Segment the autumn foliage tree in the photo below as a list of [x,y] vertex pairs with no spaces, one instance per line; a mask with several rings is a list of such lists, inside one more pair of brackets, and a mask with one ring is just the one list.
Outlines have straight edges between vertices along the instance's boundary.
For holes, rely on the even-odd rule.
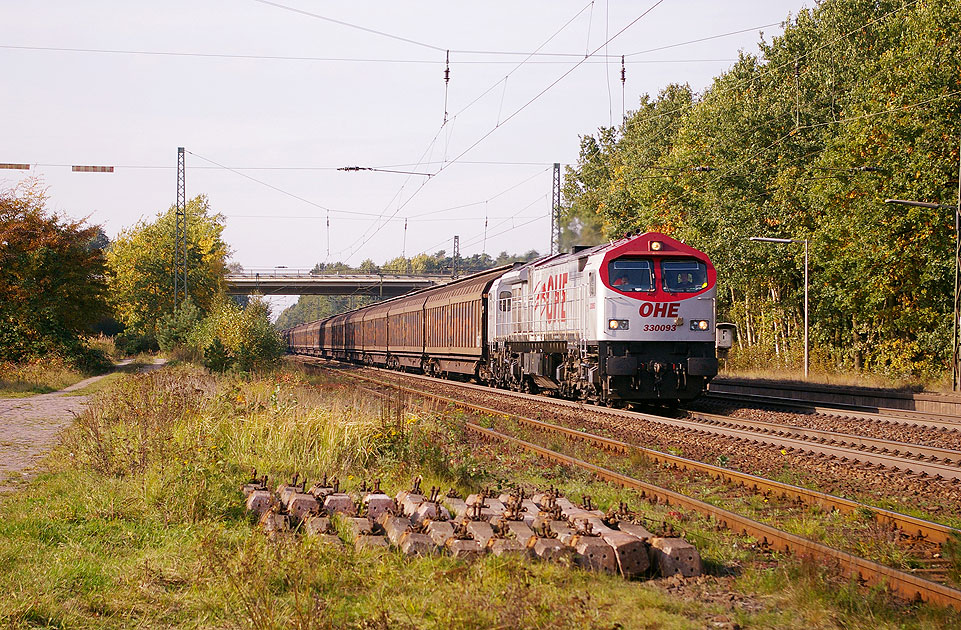
[[[120,322],[124,325],[126,338],[136,338],[141,345],[155,345],[160,321],[173,312],[174,231],[176,206],[172,206],[151,222],[142,221],[132,228],[124,231],[115,239],[107,253],[107,268],[110,287],[110,301]],[[201,195],[186,203],[187,285],[191,302],[206,314],[223,294],[229,249],[222,239],[224,225],[223,216],[212,212],[207,198]]]
[[106,312],[103,251],[96,245],[99,227],[59,216],[47,210],[45,193],[39,182],[33,180],[12,189],[0,191],[0,360],[19,361],[52,353],[63,355],[69,359],[82,359],[86,353],[82,337]]
[[745,54],[700,95],[685,86],[669,86],[655,97],[644,97],[622,126],[582,138],[579,162],[567,171],[564,192],[566,242],[591,244],[637,231],[660,230],[708,252],[719,270],[719,315],[738,324],[743,357],[752,352],[762,367],[774,357],[783,365],[798,365],[803,346],[803,247],[756,244],[746,240],[755,235],[809,240],[811,336],[817,360],[828,366],[866,369],[892,376],[931,376],[943,369],[950,355],[955,232],[951,212],[941,208],[907,208],[883,203],[885,198],[913,199],[951,205],[957,203],[961,96],[961,38],[961,4],[954,0],[850,0],[818,3],[786,21],[783,34],[760,44],[760,55]]

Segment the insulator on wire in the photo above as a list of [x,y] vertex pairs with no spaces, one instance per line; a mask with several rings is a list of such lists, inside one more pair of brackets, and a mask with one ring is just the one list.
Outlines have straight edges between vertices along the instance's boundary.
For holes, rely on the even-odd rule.
[[444,125],[448,120],[449,115],[448,112],[448,90],[450,77],[449,56],[450,58],[449,50],[447,50],[446,55],[446,60],[444,76],[445,86],[444,113]]

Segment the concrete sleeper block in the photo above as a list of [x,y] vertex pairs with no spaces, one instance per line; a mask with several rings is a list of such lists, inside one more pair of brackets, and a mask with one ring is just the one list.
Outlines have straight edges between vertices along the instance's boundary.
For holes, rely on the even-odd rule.
[[678,573],[684,577],[700,576],[703,570],[699,554],[695,547],[682,538],[667,538],[653,537],[649,540],[652,564],[657,566],[662,577],[669,577]]

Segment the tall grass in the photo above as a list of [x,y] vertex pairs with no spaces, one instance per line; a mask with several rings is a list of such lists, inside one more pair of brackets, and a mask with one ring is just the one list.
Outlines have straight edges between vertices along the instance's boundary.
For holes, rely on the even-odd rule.
[[14,396],[53,392],[73,384],[83,379],[86,375],[60,356],[52,355],[46,357],[35,359],[22,363],[0,362],[0,396]]
[[[425,485],[456,485],[463,493],[484,484],[550,480],[616,504],[622,492],[567,470],[472,440],[450,424],[454,413],[446,407],[410,404],[402,398],[383,398],[344,383],[328,382],[316,388],[298,372],[278,371],[248,376],[213,376],[189,365],[122,379],[103,392],[70,429],[48,463],[49,470],[23,492],[0,498],[0,625],[17,628],[37,627],[450,628],[700,628],[721,614],[746,626],[759,619],[769,628],[826,628],[838,625],[795,609],[781,611],[783,598],[757,611],[737,611],[724,600],[682,599],[651,583],[636,583],[549,564],[491,557],[468,565],[445,557],[409,559],[394,551],[336,549],[299,534],[272,541],[258,531],[243,510],[239,488],[253,467],[276,482],[298,472],[312,478],[335,474],[351,490],[378,476],[394,491],[417,475],[425,475]],[[905,619],[889,616],[864,625],[841,612],[841,623],[853,628],[893,628]],[[907,618],[906,627],[949,627],[940,617]],[[772,598],[785,576],[774,576]]]

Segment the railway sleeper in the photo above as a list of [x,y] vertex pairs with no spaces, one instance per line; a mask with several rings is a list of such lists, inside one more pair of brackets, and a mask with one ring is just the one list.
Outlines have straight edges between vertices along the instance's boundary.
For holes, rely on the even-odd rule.
[[568,562],[589,570],[619,574],[630,579],[653,573],[666,577],[677,574],[687,577],[701,574],[701,560],[694,546],[680,538],[655,536],[643,526],[595,510],[588,496],[580,506],[553,491],[527,498],[521,493],[504,493],[494,499],[486,493],[473,494],[465,501],[451,495],[440,500],[438,488],[432,488],[429,498],[420,493],[419,484],[392,499],[377,485],[358,502],[364,515],[359,517],[357,506],[349,494],[339,491],[336,480],[329,484],[325,480],[305,491],[306,483],[295,478],[292,483],[279,486],[275,494],[266,489],[266,480],[254,480],[243,487],[248,510],[257,516],[259,526],[272,537],[285,535],[296,529],[323,542],[343,548],[334,520],[342,520],[355,549],[395,547],[409,557],[445,553],[457,558],[468,559],[485,555],[530,557],[548,561]]

